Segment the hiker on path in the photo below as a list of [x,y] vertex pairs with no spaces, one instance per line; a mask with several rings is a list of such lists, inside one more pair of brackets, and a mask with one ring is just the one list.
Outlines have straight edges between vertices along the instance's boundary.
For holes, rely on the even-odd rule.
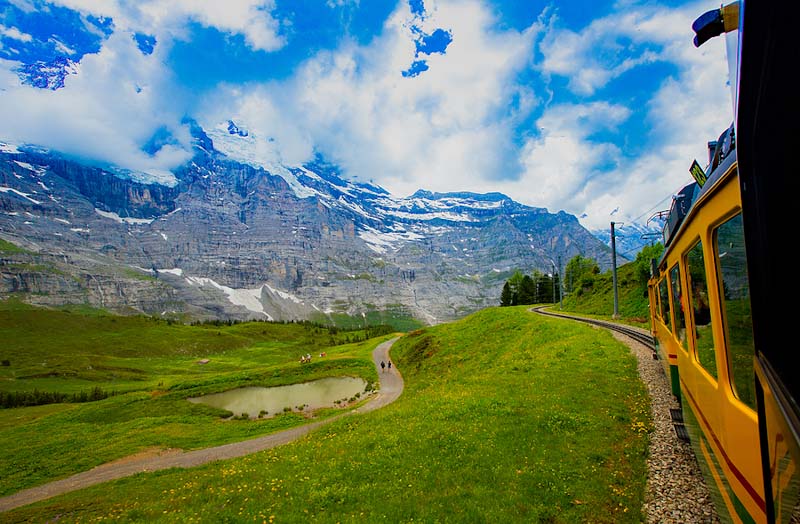
[[385,371],[385,367],[386,365],[384,361],[381,361],[380,365],[381,365],[382,372]]
[[391,370],[392,365],[391,362],[392,361],[388,361],[387,365],[389,370]]

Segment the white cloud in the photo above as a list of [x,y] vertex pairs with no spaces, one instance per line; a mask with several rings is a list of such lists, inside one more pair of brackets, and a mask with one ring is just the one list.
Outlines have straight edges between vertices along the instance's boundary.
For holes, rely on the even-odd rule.
[[188,23],[193,21],[207,27],[213,27],[224,33],[239,34],[243,35],[247,44],[253,49],[267,51],[274,51],[283,47],[287,41],[280,35],[280,23],[272,15],[275,5],[274,0],[230,0],[223,2],[212,0],[143,0],[135,2],[129,2],[122,0],[111,0],[100,2],[93,0],[51,0],[55,3],[83,13],[113,18],[115,29],[125,31],[141,31],[158,36],[159,41],[186,37],[186,28]]
[[[729,92],[725,84],[727,75],[723,41],[716,38],[697,50],[692,44],[691,23],[698,14],[715,6],[695,4],[672,10],[628,6],[625,12],[594,21],[584,31],[576,33],[553,28],[545,39],[543,69],[549,73],[567,76],[571,90],[587,97],[585,102],[547,108],[537,123],[542,135],[528,142],[524,152],[526,171],[519,183],[508,186],[511,193],[527,203],[588,216],[580,221],[589,228],[607,228],[613,210],[621,208],[614,220],[646,221],[653,212],[669,207],[669,195],[692,180],[687,170],[695,157],[703,164],[707,157],[706,142],[714,139],[731,123],[732,115]],[[592,135],[608,125],[622,124],[627,117],[625,108],[597,103],[591,95],[622,73],[654,59],[672,64],[677,71],[657,88],[644,108],[649,133],[627,137],[627,142],[645,152],[636,158],[609,142],[600,142]],[[638,58],[609,61],[607,51],[620,36],[644,50]]]
[[617,164],[622,154],[618,147],[610,143],[594,142],[590,136],[602,128],[613,128],[622,123],[629,117],[630,111],[625,107],[612,105],[605,102],[595,102],[583,105],[562,105],[549,108],[537,122],[542,136],[527,141],[522,154],[525,170],[521,185],[530,187],[526,192],[527,199],[543,203],[560,203],[562,208],[580,208],[591,195],[589,181],[598,174],[597,165]]
[[[512,153],[513,126],[536,102],[532,92],[515,85],[515,75],[527,66],[538,26],[523,32],[494,30],[492,14],[479,2],[466,0],[427,5],[429,14],[422,29],[431,33],[436,27],[451,31],[453,38],[445,54],[422,55],[430,68],[415,78],[401,76],[414,60],[415,47],[409,24],[412,19],[407,3],[401,3],[385,24],[382,35],[366,47],[346,41],[338,50],[322,52],[310,59],[287,82],[270,84],[239,98],[229,114],[252,115],[247,126],[258,129],[261,136],[271,136],[295,153],[320,151],[343,167],[347,173],[362,180],[375,179],[395,193],[406,194],[422,187],[439,190],[478,188],[483,178],[503,178],[505,165],[517,162]],[[225,117],[217,105],[202,118],[207,126]],[[214,101],[230,100],[229,92]],[[522,101],[515,107],[511,102],[515,96]]]
[[[180,121],[187,110],[192,95],[181,91],[166,64],[171,43],[176,38],[184,38],[187,22],[192,21],[227,32],[241,34],[253,49],[275,50],[285,43],[277,34],[278,24],[271,16],[274,1],[239,0],[232,2],[186,0],[166,3],[154,0],[134,3],[109,1],[100,3],[90,0],[56,0],[61,5],[88,14],[113,18],[115,31],[104,41],[99,53],[84,55],[76,74],[67,76],[64,88],[52,91],[21,85],[14,71],[17,63],[0,60],[0,136],[20,142],[43,144],[56,150],[143,171],[162,171],[176,167],[187,160],[190,138]],[[161,126],[166,126],[182,145],[165,146],[153,158],[141,151],[141,147]],[[158,43],[152,55],[142,55],[131,37],[137,30],[156,35]]]
[[24,12],[32,12],[36,9],[34,5],[28,0],[7,0],[10,4],[14,5]]
[[353,6],[357,6],[360,4],[360,0],[327,0],[326,5],[330,8],[336,8],[353,5]]
[[579,95],[590,96],[609,82],[637,66],[666,59],[663,49],[680,39],[685,43],[691,41],[691,20],[688,16],[695,10],[672,11],[656,6],[621,7],[626,10],[594,21],[578,32],[558,26],[558,16],[550,18],[550,29],[540,46],[544,59],[539,67],[544,74],[564,76],[569,79],[569,88]]
[[153,0],[136,3],[136,7],[151,25],[158,27],[185,23],[186,20],[193,20],[207,27],[213,27],[223,32],[242,34],[249,45],[255,50],[272,51],[279,49],[285,45],[285,39],[279,34],[280,24],[271,14],[275,6],[273,0],[241,0],[220,2],[216,0],[172,0],[168,2]]
[[157,52],[147,57],[139,52],[129,34],[116,32],[107,39],[99,53],[84,56],[76,74],[66,76],[65,87],[54,91],[19,84],[19,79],[11,70],[15,64],[7,61],[0,64],[0,89],[4,90],[0,103],[0,136],[12,138],[16,141],[40,144],[68,153],[142,170],[169,169],[189,159],[185,150],[173,147],[164,148],[156,157],[150,157],[139,149],[161,125],[165,125],[186,145],[189,141],[188,133],[179,123],[185,109],[173,103],[179,99],[171,82],[171,76]]
[[14,27],[7,27],[1,24],[0,25],[0,35],[17,40],[24,42],[29,42],[32,40],[32,36],[26,33],[23,33]]

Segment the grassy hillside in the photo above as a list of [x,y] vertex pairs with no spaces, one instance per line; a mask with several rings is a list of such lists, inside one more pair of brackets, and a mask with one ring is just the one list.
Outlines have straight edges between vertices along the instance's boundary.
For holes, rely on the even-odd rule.
[[[398,401],[380,410],[337,420],[297,442],[239,459],[210,464],[190,471],[174,470],[136,476],[73,493],[4,514],[6,522],[31,520],[68,522],[107,519],[141,522],[554,522],[640,523],[646,472],[647,437],[650,426],[648,397],[628,348],[615,340],[608,332],[577,323],[531,314],[525,307],[490,308],[456,322],[416,331],[401,338],[391,353],[405,380],[405,391]],[[81,405],[3,410],[3,445],[17,465],[33,458],[11,437],[58,431],[66,443],[53,442],[35,451],[45,457],[28,474],[52,468],[56,455],[80,443],[70,441],[76,435],[92,434],[85,443],[84,453],[95,454],[94,448],[125,437],[132,428],[117,414],[119,396],[94,403],[92,410]],[[282,377],[297,370],[293,363],[266,359],[258,345],[245,345],[216,354],[235,361],[240,373]],[[220,425],[259,429],[263,421],[196,421],[198,413],[185,413],[185,420],[171,422],[176,447],[197,445],[199,435],[188,435],[185,428],[198,424],[205,431]],[[341,348],[343,360],[368,362],[368,345]],[[183,362],[181,353],[173,353],[161,362]],[[103,427],[118,427],[101,438],[93,434]],[[181,398],[168,394],[174,404],[163,407],[170,412]],[[131,402],[146,402],[138,392],[130,397]],[[265,354],[275,347],[263,341]],[[242,333],[222,330],[231,338]]]
[[[634,261],[617,268],[618,309],[620,321],[646,328],[649,324],[649,308],[646,283],[642,281],[638,273],[638,267]],[[566,295],[563,300],[563,309],[566,311],[610,319],[614,312],[613,280],[612,273],[610,271],[595,276],[593,283],[591,287],[576,290]]]
[[[296,362],[301,354],[318,353],[321,348],[366,338],[366,330],[346,331],[309,324],[254,322],[234,324],[188,325],[141,316],[119,316],[85,308],[80,310],[35,308],[18,302],[0,302],[0,336],[5,342],[0,348],[0,391],[37,389],[42,390],[74,391],[98,386],[117,392],[173,388],[180,384],[201,381],[206,377],[235,373],[243,369]],[[202,359],[209,359],[208,365],[196,365]]]

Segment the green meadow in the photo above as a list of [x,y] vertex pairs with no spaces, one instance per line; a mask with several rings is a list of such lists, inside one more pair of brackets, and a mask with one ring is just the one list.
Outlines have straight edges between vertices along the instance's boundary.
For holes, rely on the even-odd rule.
[[[253,323],[191,326],[144,317],[121,317],[94,310],[47,310],[6,302],[0,308],[0,399],[7,403],[20,398],[33,403],[48,395],[64,394],[69,401],[81,395],[106,397],[96,402],[68,402],[0,409],[0,480],[0,497],[137,453],[154,449],[197,449],[250,438],[308,422],[305,414],[294,411],[253,421],[228,421],[230,412],[188,402],[185,398],[247,386],[279,386],[331,376],[357,376],[373,385],[378,377],[369,359],[375,343],[389,336],[367,341],[365,331],[344,332],[308,324]],[[300,356],[309,353],[315,356],[325,350],[327,357],[315,359],[309,364],[299,364]]]
[[[580,323],[532,314],[524,307],[489,308],[460,320],[407,333],[393,346],[392,357],[406,384],[400,399],[379,410],[337,419],[295,442],[238,459],[217,462],[189,470],[177,469],[138,475],[59,496],[0,515],[2,522],[92,522],[104,520],[135,522],[642,522],[648,436],[651,426],[648,397],[628,348],[606,332]],[[111,344],[98,325],[127,325],[123,318],[65,313],[56,334],[32,322],[27,331],[6,318],[28,313],[7,311],[0,328],[5,345],[0,360],[11,359],[11,366],[1,367],[2,389],[55,387],[73,391],[92,385],[117,391],[102,401],[0,409],[0,492],[7,494],[146,449],[163,448],[195,449],[272,432],[307,420],[298,412],[261,420],[227,419],[218,411],[185,401],[186,396],[244,385],[296,383],[324,376],[355,375],[374,382],[378,378],[370,359],[372,349],[392,334],[342,345],[335,337],[355,334],[327,332],[312,326],[256,323],[227,326],[180,326],[144,319]],[[329,354],[307,366],[296,362],[307,346]],[[8,350],[9,337],[20,336],[18,349]],[[55,362],[70,373],[50,375]],[[83,326],[88,330],[81,337],[69,333]]]

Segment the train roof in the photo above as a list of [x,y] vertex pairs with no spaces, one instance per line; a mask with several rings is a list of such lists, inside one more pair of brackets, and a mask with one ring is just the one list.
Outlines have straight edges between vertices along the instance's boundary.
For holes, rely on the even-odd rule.
[[669,213],[662,231],[663,241],[665,248],[673,241],[685,219],[700,196],[712,190],[721,176],[729,170],[731,165],[736,161],[735,149],[736,145],[734,126],[732,125],[720,135],[718,140],[708,143],[711,148],[709,163],[706,169],[709,173],[702,186],[699,182],[693,182],[683,187],[673,198]]
[[668,246],[674,238],[683,221],[696,200],[699,191],[699,187],[698,183],[694,182],[683,187],[673,199],[666,222],[662,231],[664,246]]

